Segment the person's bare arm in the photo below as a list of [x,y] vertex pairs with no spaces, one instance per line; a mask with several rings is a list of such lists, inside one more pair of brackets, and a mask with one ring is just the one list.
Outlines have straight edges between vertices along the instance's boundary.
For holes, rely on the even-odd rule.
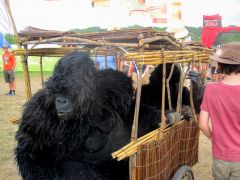
[[16,64],[16,60],[15,56],[12,56],[13,60],[13,64],[14,62],[13,67],[13,72],[15,69]]
[[211,128],[210,130],[209,123],[209,113],[205,111],[201,111],[200,114],[199,122],[199,126],[201,130],[204,134],[205,135],[209,138],[211,139],[212,135]]

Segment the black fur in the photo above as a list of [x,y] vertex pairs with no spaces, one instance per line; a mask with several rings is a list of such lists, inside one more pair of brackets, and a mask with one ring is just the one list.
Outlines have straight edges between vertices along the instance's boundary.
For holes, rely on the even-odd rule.
[[[131,79],[124,74],[113,70],[109,70],[97,71],[87,54],[79,53],[74,52],[63,57],[56,66],[53,74],[46,84],[46,87],[35,94],[25,106],[22,117],[22,121],[17,132],[16,139],[18,143],[15,151],[20,173],[24,179],[28,180],[33,179],[113,179],[115,175],[120,179],[125,179],[127,166],[121,167],[111,157],[111,153],[118,149],[129,142],[130,132],[127,118],[132,100],[133,92]],[[66,113],[60,117],[55,106],[55,99],[60,96],[67,98],[72,105],[73,109],[71,113]]]
[[[53,74],[46,84],[46,87],[35,94],[25,106],[22,116],[22,121],[16,134],[17,146],[15,150],[16,158],[20,173],[25,180],[56,179],[54,180],[77,179],[85,180],[92,179],[120,180],[129,179],[128,170],[128,160],[118,162],[111,157],[111,153],[119,149],[130,141],[130,137],[135,105],[135,99],[133,99],[132,80],[123,73],[111,69],[105,70],[97,71],[87,54],[83,53],[74,52],[63,57],[56,66]],[[150,79],[150,84],[143,86],[142,93],[139,116],[139,125],[138,136],[141,136],[159,127],[161,111],[162,68],[160,64],[155,70]],[[175,109],[178,89],[177,86],[180,76],[180,71],[176,66],[170,83],[170,87],[172,95],[172,104]],[[189,105],[189,92],[186,88],[183,92],[183,104]],[[167,75],[170,71],[170,65],[167,65]],[[196,84],[195,94],[197,94],[199,89]],[[166,108],[168,108],[167,100],[166,102]]]
[[[163,65],[161,64],[155,68],[150,77],[150,83],[142,86],[141,99],[139,114],[139,127],[138,136],[141,136],[159,127],[161,122],[161,118],[162,96],[162,76]],[[179,67],[175,65],[173,71],[169,84],[171,97],[171,102],[173,110],[176,109],[179,88],[179,84],[181,72]],[[200,113],[200,106],[202,101],[204,89],[203,85],[202,87],[199,83],[194,81],[193,86],[193,97],[194,105],[196,113]],[[190,92],[187,87],[183,87],[182,96],[182,106],[190,106]],[[169,110],[169,105],[167,97],[167,89],[165,92],[165,112],[168,113],[174,112]],[[166,66],[166,78],[168,78],[171,71],[172,64],[169,62]],[[187,119],[192,115],[186,114],[182,115]]]

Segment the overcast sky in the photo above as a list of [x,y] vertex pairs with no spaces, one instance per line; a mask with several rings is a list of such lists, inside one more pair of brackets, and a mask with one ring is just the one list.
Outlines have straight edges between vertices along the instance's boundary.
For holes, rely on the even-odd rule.
[[[113,6],[113,8],[91,8],[91,0],[64,0],[56,1],[34,0],[9,0],[17,28],[18,31],[22,30],[24,27],[31,26],[44,29],[62,30],[64,31],[75,28],[85,28],[91,26],[99,26],[105,28],[112,26],[127,26],[137,24],[145,26],[152,26],[151,20],[147,17],[129,17],[126,11],[124,11],[121,7]],[[182,0],[182,19],[185,26],[202,27],[202,16],[205,15],[220,14],[223,18],[223,26],[236,25],[240,26],[240,0]],[[7,28],[2,26],[5,22],[1,18],[5,14],[0,12],[0,31],[5,33]],[[2,6],[0,11],[2,11]]]

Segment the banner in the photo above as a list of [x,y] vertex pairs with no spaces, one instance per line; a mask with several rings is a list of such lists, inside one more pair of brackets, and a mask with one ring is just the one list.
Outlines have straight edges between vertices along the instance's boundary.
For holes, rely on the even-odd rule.
[[110,1],[112,0],[91,0],[92,2],[92,7],[109,7],[110,5]]
[[122,0],[122,4],[125,4],[129,12],[129,16],[135,16],[140,15],[147,16],[152,19],[152,23],[157,23],[166,24],[167,22],[167,0]]
[[154,22],[152,23],[157,23],[166,24],[167,22],[167,1],[165,0],[146,0],[145,3],[145,10],[148,14],[152,20]]
[[221,27],[222,25],[222,18],[221,16],[217,14],[218,15],[206,16],[208,15],[203,15],[203,27]]

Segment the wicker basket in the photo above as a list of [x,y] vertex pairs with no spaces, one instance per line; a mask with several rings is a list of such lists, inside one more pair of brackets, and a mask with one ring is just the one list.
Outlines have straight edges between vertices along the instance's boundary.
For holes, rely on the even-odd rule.
[[156,180],[160,179],[163,180],[167,180],[172,178],[177,169],[184,165],[192,166],[197,163],[198,159],[199,130],[197,122],[191,121],[189,122],[185,121],[181,121],[180,123],[167,130],[163,135],[159,141],[154,140],[146,144],[139,145],[136,155],[137,157],[136,166],[132,166],[132,171],[136,171],[136,180],[143,180],[147,179]]

